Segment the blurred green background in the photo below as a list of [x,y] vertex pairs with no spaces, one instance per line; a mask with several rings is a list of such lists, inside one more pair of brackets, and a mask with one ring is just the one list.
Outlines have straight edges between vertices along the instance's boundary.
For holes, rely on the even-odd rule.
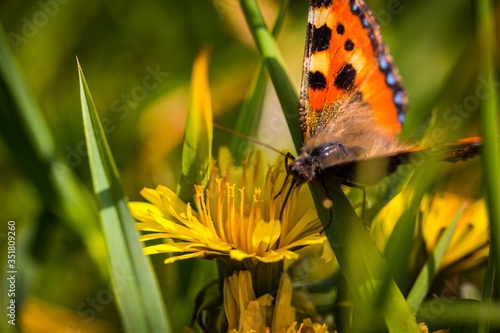
[[[175,189],[180,170],[181,145],[187,107],[192,63],[201,47],[208,44],[211,48],[210,80],[215,121],[232,128],[258,62],[259,58],[237,1],[232,0],[112,2],[67,0],[13,1],[0,1],[0,20],[21,66],[26,81],[38,103],[53,137],[56,151],[62,160],[61,172],[73,172],[81,182],[77,184],[89,204],[94,206],[82,124],[76,60],[78,56],[103,124],[127,194],[131,200],[141,200],[139,190],[161,184]],[[103,290],[110,290],[105,261],[97,211],[81,217],[81,223],[90,233],[83,233],[57,204],[37,181],[31,168],[37,165],[36,157],[28,150],[20,150],[22,134],[3,131],[0,143],[0,249],[5,253],[6,220],[16,220],[18,247],[18,265],[23,273],[19,286],[19,300],[26,304],[18,319],[24,332],[63,332],[65,323],[74,322],[85,332],[121,332],[115,303],[104,301]],[[408,121],[410,135],[420,135],[431,113],[435,112],[435,123],[449,135],[445,141],[478,134],[477,88],[483,83],[477,73],[480,50],[475,32],[474,0],[367,1],[379,23],[409,93],[410,107]],[[160,255],[153,259],[175,332],[190,323],[195,293],[216,273],[212,262],[180,262],[165,266]],[[292,1],[278,41],[292,79],[299,90],[307,16],[308,0]],[[273,90],[269,85],[263,122],[275,124],[271,132],[262,129],[255,137],[280,149],[293,148]],[[266,20],[272,26],[280,1],[259,1]],[[231,136],[215,129],[214,147],[229,143]],[[476,182],[470,195],[476,196],[481,188]],[[91,301],[100,297],[100,303],[93,307]],[[45,323],[34,329],[34,322]],[[90,255],[89,248],[99,249]],[[500,23],[500,10],[495,13]]]

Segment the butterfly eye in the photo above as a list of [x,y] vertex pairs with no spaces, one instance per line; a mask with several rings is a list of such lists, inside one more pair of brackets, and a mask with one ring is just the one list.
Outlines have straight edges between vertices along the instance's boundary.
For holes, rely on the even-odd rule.
[[320,159],[329,158],[334,158],[337,160],[341,160],[348,156],[348,151],[346,146],[339,142],[326,142],[314,148],[311,152],[311,157],[315,157]]

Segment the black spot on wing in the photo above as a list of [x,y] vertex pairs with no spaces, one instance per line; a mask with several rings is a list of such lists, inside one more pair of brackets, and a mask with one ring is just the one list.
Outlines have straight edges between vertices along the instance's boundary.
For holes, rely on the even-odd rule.
[[332,30],[325,24],[319,28],[314,28],[312,36],[312,53],[319,51],[327,50],[329,47]]
[[306,39],[307,37],[306,51],[306,55],[305,55],[308,59],[311,55],[311,43],[312,39],[313,25],[310,23],[308,23],[307,26]]
[[355,80],[357,72],[351,64],[346,64],[340,71],[337,75],[334,82],[335,86],[340,89],[345,90],[351,90],[354,85]]
[[332,4],[332,0],[312,0],[310,4],[314,7],[317,8],[324,6],[327,7],[331,5]]
[[347,51],[352,51],[354,47],[354,42],[353,44],[352,40],[348,39],[345,43],[344,45],[344,49]]
[[321,90],[326,88],[326,78],[321,72],[317,71],[315,72],[309,72],[309,86],[314,90]]
[[337,34],[343,35],[345,31],[345,26],[341,23],[340,22],[337,26],[336,30],[337,32]]

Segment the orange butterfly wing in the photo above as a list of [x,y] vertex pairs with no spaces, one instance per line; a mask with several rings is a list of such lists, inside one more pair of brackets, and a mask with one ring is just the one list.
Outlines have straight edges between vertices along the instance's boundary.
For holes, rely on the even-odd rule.
[[[309,13],[300,102],[300,118],[304,144],[316,136],[323,136],[313,144],[329,141],[341,141],[350,132],[362,127],[363,135],[352,134],[351,141],[366,137],[367,132],[392,140],[400,131],[407,107],[407,97],[397,70],[381,37],[379,26],[366,4],[360,0],[311,0]],[[382,149],[374,149],[372,154],[379,154]]]

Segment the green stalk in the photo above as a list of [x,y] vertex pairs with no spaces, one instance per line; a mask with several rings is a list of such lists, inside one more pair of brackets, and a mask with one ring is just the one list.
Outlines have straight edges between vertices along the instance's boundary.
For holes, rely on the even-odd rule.
[[[499,130],[498,126],[499,122],[498,112],[499,108],[498,97],[496,89],[494,89],[497,84],[493,62],[496,45],[495,25],[494,16],[495,11],[491,0],[481,0],[477,2],[477,16],[479,24],[480,51],[480,75],[486,78],[490,89],[493,93],[486,97],[480,107],[480,122],[482,135],[484,142],[484,150],[483,165],[487,194],[486,193],[490,224],[491,238],[491,250],[495,259],[495,266],[497,270],[500,266],[500,159],[500,154],[498,140]],[[497,285],[500,286],[500,274],[496,273]]]
[[487,266],[484,283],[479,318],[478,333],[485,333],[490,332],[490,328],[491,324],[490,320],[492,312],[492,299],[495,274],[496,267],[495,266],[495,258],[493,253],[490,247],[490,253]]
[[420,272],[407,297],[407,302],[413,314],[416,314],[419,307],[425,299],[434,278],[437,272],[442,259],[444,257],[450,241],[456,228],[456,226],[465,207],[465,205],[459,209],[452,222],[446,229],[446,230],[439,239],[430,257]]

